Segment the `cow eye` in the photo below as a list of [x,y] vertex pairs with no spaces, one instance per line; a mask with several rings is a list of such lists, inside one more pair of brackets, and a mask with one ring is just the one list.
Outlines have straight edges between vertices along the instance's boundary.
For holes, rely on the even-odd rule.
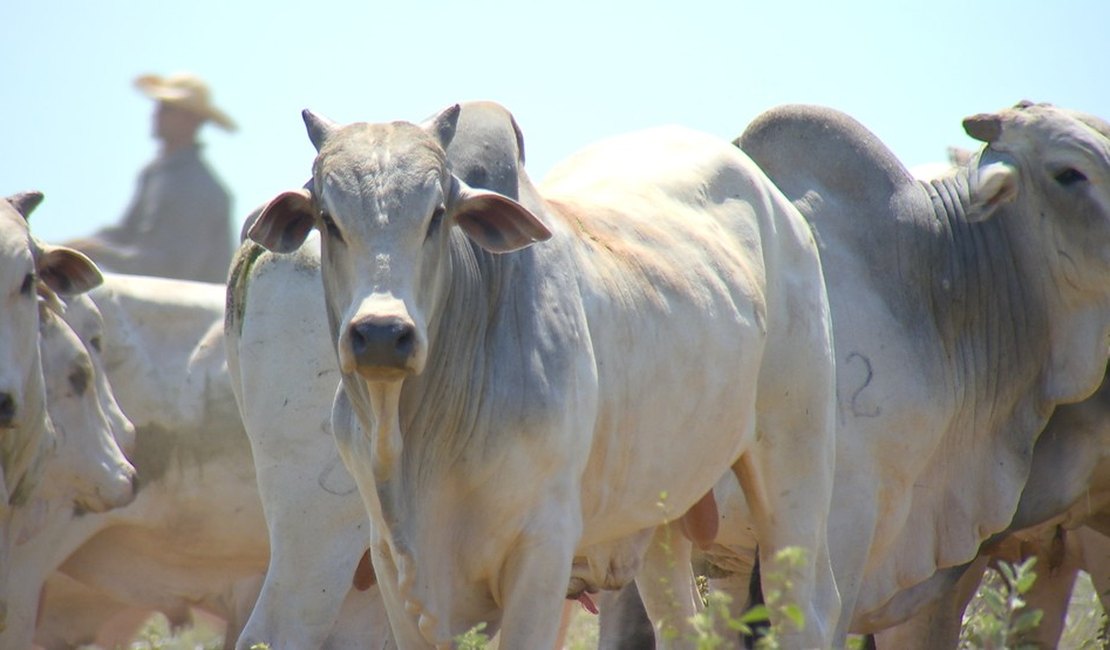
[[432,237],[438,230],[445,214],[445,208],[442,206],[438,206],[433,213],[428,228],[426,238]]
[[1056,182],[1065,187],[1087,180],[1087,176],[1075,169],[1070,167],[1062,170],[1053,175]]
[[332,218],[329,214],[322,212],[320,215],[320,219],[324,226],[328,236],[336,239],[341,242],[344,240],[337,226]]
[[28,273],[24,278],[20,288],[20,293],[26,296],[32,293],[36,281],[36,277],[34,273]]
[[101,341],[101,337],[97,336],[90,339],[89,343],[92,348],[98,353],[102,352]]

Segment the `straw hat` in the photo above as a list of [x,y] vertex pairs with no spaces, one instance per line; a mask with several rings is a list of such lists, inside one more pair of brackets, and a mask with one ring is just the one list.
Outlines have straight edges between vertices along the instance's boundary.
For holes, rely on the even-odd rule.
[[135,86],[150,98],[187,110],[213,122],[225,130],[234,131],[237,127],[234,121],[210,102],[210,94],[207,84],[197,76],[187,73],[179,73],[164,77],[152,74],[143,75],[135,79]]

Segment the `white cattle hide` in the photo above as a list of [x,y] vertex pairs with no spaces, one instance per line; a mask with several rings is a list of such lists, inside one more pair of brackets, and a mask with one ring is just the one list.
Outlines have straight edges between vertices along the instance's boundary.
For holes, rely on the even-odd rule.
[[41,478],[44,464],[55,444],[53,429],[45,409],[45,387],[39,345],[39,287],[65,294],[75,294],[86,291],[100,281],[100,272],[82,253],[63,247],[45,246],[32,239],[26,218],[42,199],[42,193],[28,192],[0,200],[0,630],[5,625],[9,576],[12,564],[9,554],[16,538],[14,509],[24,506]]
[[[44,465],[43,479],[32,492],[27,503],[16,509],[13,520],[16,537],[11,555],[12,567],[8,594],[8,625],[0,634],[0,647],[15,648],[29,647],[33,636],[40,593],[46,577],[65,556],[57,551],[66,539],[65,525],[78,513],[103,512],[126,505],[132,500],[135,471],[117,444],[117,437],[127,438],[131,425],[120,411],[95,351],[88,348],[87,337],[79,336],[57,311],[65,308],[49,290],[39,289],[47,293],[41,312],[39,344],[46,383],[47,411],[56,433],[57,446]],[[71,301],[88,300],[87,296],[74,296]]]
[[904,619],[933,598],[953,569],[973,560],[983,540],[1009,527],[1030,472],[1035,442],[1056,405],[1082,400],[1096,390],[1105,372],[1110,316],[1110,126],[1096,117],[1048,106],[1023,103],[1010,110],[970,117],[964,123],[969,135],[988,143],[968,164],[941,178],[917,182],[882,143],[854,120],[829,108],[782,106],[756,119],[737,142],[807,217],[819,241],[832,311],[837,353],[838,424],[836,485],[830,521],[830,546],[845,613],[838,640],[849,630],[868,633]]
[[[222,324],[224,285],[107,274],[105,284],[91,295],[105,322],[99,341],[103,363],[123,411],[136,423],[131,459],[138,472],[139,491],[131,505],[103,514],[88,514],[65,521],[64,543],[58,546],[58,570],[87,587],[96,598],[162,612],[178,620],[192,607],[201,607],[240,626],[251,606],[269,554],[249,449],[227,380],[221,338],[204,345],[201,339]],[[43,644],[88,642],[97,631],[79,626],[77,618],[54,610],[63,604],[53,600],[49,588],[43,597],[43,614],[36,638]],[[79,305],[70,305],[69,313],[76,319]],[[62,628],[43,629],[42,624],[56,624]]]
[[577,156],[549,177],[542,200],[523,176],[522,205],[498,194],[471,189],[447,170],[444,151],[455,129],[457,106],[422,127],[404,123],[339,127],[307,113],[309,132],[318,150],[311,191],[287,192],[270,203],[249,231],[252,239],[285,253],[297,248],[313,226],[321,230],[324,292],[332,339],[343,380],[331,417],[336,438],[373,522],[371,551],[394,633],[402,647],[442,646],[480,621],[501,632],[504,647],[548,647],[555,642],[563,597],[586,590],[618,587],[634,576],[655,527],[690,510],[734,466],[752,503],[762,551],[769,553],[793,544],[810,550],[808,560],[788,597],[801,606],[810,625],[787,640],[802,645],[828,645],[839,605],[825,550],[826,506],[832,471],[832,356],[823,279],[810,232],[793,208],[741,153],[706,135],[673,127],[615,139]]
[[[236,254],[228,287],[229,312],[226,321],[229,371],[252,449],[271,541],[271,560],[258,602],[237,646],[244,650],[263,640],[276,650],[325,647],[377,649],[391,647],[391,635],[377,586],[362,592],[350,589],[353,565],[369,544],[369,523],[354,482],[340,460],[331,431],[330,412],[340,377],[331,345],[320,282],[319,240],[313,237],[292,256],[274,255],[247,240]],[[471,102],[462,106],[456,135],[446,153],[454,172],[477,186],[516,196],[517,169],[521,161],[519,132],[511,116],[503,107],[487,102]],[[365,632],[355,637],[348,631],[361,624]]]

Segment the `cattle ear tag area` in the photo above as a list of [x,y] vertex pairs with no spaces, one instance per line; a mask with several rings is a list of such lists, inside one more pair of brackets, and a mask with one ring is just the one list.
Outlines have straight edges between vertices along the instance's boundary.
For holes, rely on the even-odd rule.
[[301,190],[283,192],[268,203],[248,231],[247,236],[260,245],[274,252],[289,253],[300,247],[313,227],[314,221],[311,197],[307,191]]
[[459,190],[454,205],[453,214],[455,221],[468,237],[484,249],[494,253],[506,253],[518,250],[550,238],[553,233],[532,212],[512,199],[496,193],[474,190],[459,181]]
[[992,163],[980,169],[975,184],[972,188],[973,202],[974,209],[968,213],[968,221],[979,222],[988,219],[998,207],[1014,199],[1018,193],[1018,175],[1015,169],[1004,163]]
[[39,273],[44,283],[53,290],[62,295],[74,295],[84,293],[102,284],[103,277],[98,267],[84,254],[74,249],[62,246],[40,245],[42,253],[39,265]]

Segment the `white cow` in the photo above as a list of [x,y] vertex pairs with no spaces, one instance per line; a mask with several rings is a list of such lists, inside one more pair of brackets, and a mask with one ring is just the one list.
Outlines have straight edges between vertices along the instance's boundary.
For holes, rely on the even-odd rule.
[[[64,306],[48,289],[39,288],[46,295],[41,312],[39,345],[46,384],[47,410],[57,438],[56,451],[45,461],[42,481],[33,489],[26,504],[16,509],[13,516],[15,543],[11,555],[12,567],[8,592],[5,596],[8,604],[8,625],[0,634],[0,648],[25,648],[31,645],[41,589],[46,577],[65,556],[56,548],[66,542],[65,524],[78,514],[97,513],[124,506],[132,500],[135,471],[117,444],[117,438],[126,439],[133,431],[131,423],[122,415],[100,364],[85,342],[89,339],[79,335],[61,315]],[[87,296],[74,296],[69,301],[89,300]]]
[[[207,332],[222,324],[224,292],[222,285],[107,274],[104,285],[90,294],[105,323],[99,339],[103,363],[123,411],[137,426],[131,458],[137,470],[140,489],[130,506],[99,515],[84,515],[65,522],[65,542],[58,546],[60,571],[89,588],[90,597],[167,613],[173,621],[181,622],[195,605],[233,621],[249,612],[269,554],[249,449],[226,377],[222,341],[200,345]],[[96,631],[71,624],[72,617],[56,611],[59,606],[48,587],[36,640],[47,647],[91,641]],[[80,306],[72,304],[67,312],[74,319]]]
[[812,623],[790,640],[803,645],[829,645],[839,604],[826,553],[826,515],[833,460],[831,387],[833,372],[824,284],[811,234],[795,211],[745,156],[714,138],[680,128],[659,129],[610,141],[580,154],[551,174],[542,200],[522,175],[521,204],[496,193],[474,190],[448,171],[444,156],[459,112],[454,106],[423,128],[408,123],[335,125],[306,111],[309,134],[318,150],[311,191],[286,192],[269,203],[248,234],[272,250],[294,251],[314,226],[322,232],[322,275],[330,329],[343,380],[333,412],[334,433],[373,521],[371,553],[394,633],[401,647],[441,646],[480,621],[500,630],[502,648],[543,648],[554,644],[564,596],[603,587],[615,588],[633,578],[656,526],[695,507],[722,474],[734,466],[754,507],[761,548],[770,553],[790,544],[809,548],[809,561],[790,596]]
[[971,561],[984,538],[1009,527],[1029,472],[1035,443],[1054,407],[1090,396],[1103,379],[1110,331],[1110,146],[1110,126],[1096,117],[1047,106],[1022,103],[1013,109],[966,119],[965,129],[987,145],[953,175],[927,182],[916,181],[885,146],[851,118],[830,109],[796,106],[775,108],[753,122],[737,142],[809,219],[820,244],[835,329],[838,393],[837,466],[829,545],[846,613],[840,630],[874,631],[906,618],[944,588],[948,569]]
[[[353,480],[343,465],[330,432],[331,405],[340,377],[329,335],[321,287],[318,238],[313,237],[292,255],[276,255],[247,240],[236,253],[228,288],[227,344],[229,369],[252,448],[270,535],[271,558],[266,580],[255,609],[238,644],[244,650],[263,640],[276,650],[322,647],[335,619],[342,628],[365,620],[368,631],[358,642],[336,647],[380,648],[388,644],[389,632],[377,588],[346,595],[346,612],[339,612],[356,562],[369,544],[368,520]],[[501,106],[488,102],[463,103],[456,132],[446,152],[452,171],[472,186],[492,189],[516,198],[519,167],[524,163],[520,132],[511,115]],[[274,345],[289,339],[301,341],[297,346]]]
[[[246,650],[263,641],[275,650],[391,648],[385,611],[377,587],[361,592],[351,589],[356,565],[370,544],[369,523],[355,484],[342,463],[331,434],[330,413],[339,373],[327,337],[320,289],[318,245],[313,240],[292,256],[274,256],[250,241],[237,252],[228,291],[235,313],[229,314],[227,339],[229,368],[251,444],[258,484],[269,533],[270,562],[257,604],[241,634],[237,647]],[[271,345],[292,335],[302,343],[293,346]],[[343,630],[360,625],[364,628],[357,636]]]
[[38,334],[38,308],[36,290],[36,274],[39,269],[26,218],[43,197],[40,193],[25,193],[0,200],[0,277],[3,281],[0,332],[0,465],[3,481],[0,485],[0,516],[7,518],[11,506],[23,502],[37,478],[37,468],[53,443],[44,412],[45,391],[37,342]]
[[1000,560],[1016,563],[1034,555],[1038,560],[1034,568],[1037,578],[1025,598],[1029,607],[1043,610],[1042,622],[1031,638],[1041,647],[1055,647],[1062,633],[1074,581],[1079,570],[1087,570],[1095,582],[1100,598],[1106,599],[1110,578],[1106,563],[1110,560],[1110,471],[1110,382],[1104,381],[1098,392],[1082,402],[1058,407],[1035,445],[1031,469],[1008,534],[998,535],[984,544],[978,556],[939,599],[907,622],[876,634],[877,645],[882,648],[953,648],[957,647],[964,610],[977,589],[987,564]]
[[[250,448],[231,391],[223,341],[224,285],[108,273],[103,286],[90,294],[95,304],[69,305],[67,320],[103,321],[102,331],[95,338],[122,409],[134,420],[137,429],[131,456],[137,468],[140,488],[133,504],[103,515],[85,515],[68,520],[59,574],[48,582],[35,642],[48,648],[72,647],[98,638],[109,646],[128,641],[134,628],[119,629],[114,637],[100,627],[108,620],[133,616],[136,623],[153,611],[163,611],[175,624],[185,622],[194,606],[227,620],[227,645],[233,645],[255,602],[270,553]],[[342,638],[353,638],[359,630],[357,622],[353,631],[335,633]],[[286,465],[296,467],[299,459],[289,458]]]
[[73,294],[87,290],[100,281],[100,273],[87,257],[71,249],[60,247],[43,247],[31,238],[26,218],[42,199],[41,193],[28,192],[0,200],[0,475],[0,628],[4,628],[7,608],[2,595],[8,593],[8,574],[11,568],[9,553],[15,540],[13,509],[25,505],[40,478],[44,462],[54,444],[54,434],[45,410],[45,387],[39,350],[39,308],[37,290],[41,284],[54,291]]

